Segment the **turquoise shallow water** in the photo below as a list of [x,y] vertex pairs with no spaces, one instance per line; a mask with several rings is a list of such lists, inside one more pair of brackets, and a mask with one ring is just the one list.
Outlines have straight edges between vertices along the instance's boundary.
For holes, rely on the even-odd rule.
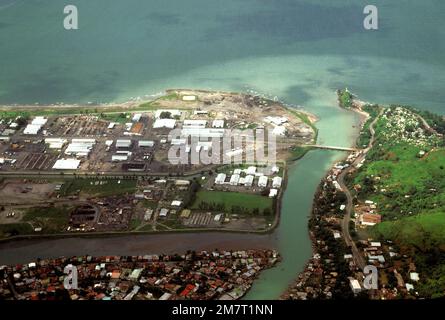
[[[362,29],[363,9],[368,1],[356,0],[281,0],[277,2],[262,0],[188,0],[137,0],[117,1],[95,0],[71,0],[79,9],[79,31],[63,30],[63,3],[57,0],[0,0],[0,104],[25,103],[73,103],[123,101],[133,97],[148,95],[173,87],[186,87],[243,91],[252,90],[278,97],[289,103],[300,105],[319,116],[319,143],[345,146],[353,144],[355,116],[336,107],[335,89],[346,86],[366,100],[385,103],[405,103],[443,113],[445,73],[445,30],[441,27],[445,11],[445,2],[438,0],[421,1],[407,0],[394,1],[374,0],[380,12],[380,28],[376,33]],[[264,273],[247,298],[276,298],[302,268],[310,255],[310,243],[307,233],[307,220],[315,188],[329,165],[343,154],[335,152],[318,151],[310,153],[292,168],[287,192],[284,198],[281,224],[273,236],[284,259],[279,266]]]

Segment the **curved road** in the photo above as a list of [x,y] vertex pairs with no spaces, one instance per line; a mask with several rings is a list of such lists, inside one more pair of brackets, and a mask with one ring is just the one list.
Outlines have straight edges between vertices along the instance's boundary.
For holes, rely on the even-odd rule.
[[377,121],[383,112],[383,107],[379,114],[373,121],[370,125],[369,130],[371,134],[371,138],[368,145],[351,165],[340,174],[337,180],[340,186],[344,192],[347,198],[347,202],[345,210],[345,214],[341,224],[343,236],[346,243],[348,247],[350,247],[352,252],[354,261],[355,261],[356,265],[362,269],[366,266],[366,262],[363,256],[358,249],[350,234],[349,230],[349,226],[351,218],[353,207],[353,201],[352,196],[350,191],[347,187],[344,181],[345,176],[361,162],[365,157],[367,153],[372,147],[375,141],[375,133],[374,126]]

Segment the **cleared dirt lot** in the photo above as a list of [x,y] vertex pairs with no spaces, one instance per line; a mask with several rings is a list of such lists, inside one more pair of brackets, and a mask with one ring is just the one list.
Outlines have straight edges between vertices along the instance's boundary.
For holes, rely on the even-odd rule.
[[27,204],[25,203],[41,202],[43,199],[47,199],[54,190],[57,184],[58,183],[48,183],[42,184],[31,182],[23,182],[23,180],[17,180],[15,181],[7,180],[0,184],[0,204],[4,205],[14,203]]

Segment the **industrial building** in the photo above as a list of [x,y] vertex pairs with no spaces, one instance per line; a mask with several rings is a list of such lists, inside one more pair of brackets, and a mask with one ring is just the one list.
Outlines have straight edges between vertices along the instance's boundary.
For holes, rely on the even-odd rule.
[[80,164],[80,160],[76,159],[59,159],[61,160],[57,160],[53,167],[53,169],[58,170],[77,170]]
[[215,180],[215,184],[220,185],[224,184],[225,182],[226,176],[227,175],[223,173],[219,173],[216,178]]
[[45,124],[46,124],[47,120],[46,118],[42,117],[35,117],[31,123],[26,126],[23,133],[26,135],[37,135],[38,133]]
[[273,198],[277,196],[278,192],[278,190],[276,189],[270,189],[269,196],[269,198]]
[[183,128],[205,128],[207,123],[207,121],[205,120],[184,120],[183,124]]
[[168,128],[172,129],[174,128],[176,124],[176,120],[172,119],[156,119],[156,120],[153,125],[154,130],[155,129],[160,128]]
[[212,123],[212,127],[215,128],[224,128],[224,124],[225,124],[224,120],[214,120]]
[[131,140],[123,139],[118,139],[120,140],[116,140],[116,148],[130,148],[132,143],[132,141]]
[[239,182],[240,178],[240,176],[236,174],[235,174],[231,176],[230,181],[230,185],[237,186]]
[[66,156],[67,155],[79,157],[84,157],[88,156],[97,140],[93,139],[72,139],[72,142],[70,143],[65,151]]
[[138,142],[138,146],[141,147],[153,147],[154,145],[154,141],[148,140],[141,140]]
[[210,138],[220,138],[224,136],[225,130],[223,129],[203,128],[183,128],[181,132],[181,135],[185,137],[189,137]]
[[275,188],[280,188],[282,183],[282,178],[280,177],[274,177],[272,181],[272,187]]
[[254,177],[253,175],[247,175],[244,179],[244,185],[247,187],[251,187],[253,185]]
[[260,187],[267,187],[268,182],[268,178],[265,176],[261,176],[260,178],[259,176],[258,185]]

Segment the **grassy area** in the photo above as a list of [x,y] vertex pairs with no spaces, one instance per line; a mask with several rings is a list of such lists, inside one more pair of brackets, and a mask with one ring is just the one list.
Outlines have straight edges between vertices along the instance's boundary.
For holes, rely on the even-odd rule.
[[11,224],[1,224],[0,227],[0,238],[9,237],[7,236],[23,235],[30,234],[34,233],[34,230],[30,224],[26,223],[15,223]]
[[437,212],[425,213],[405,218],[395,221],[386,221],[373,227],[371,233],[380,238],[391,239],[403,245],[413,245],[424,250],[432,247],[437,243],[441,243],[445,244],[445,212],[441,211],[435,211]]
[[61,207],[49,207],[45,208],[39,207],[33,208],[26,211],[22,221],[31,223],[35,227],[42,227],[42,232],[46,233],[59,232],[63,231],[68,225],[70,208],[66,206]]
[[[358,175],[355,177],[354,184],[359,184],[363,187],[359,197],[364,200],[370,199],[378,203],[380,213],[384,215],[386,219],[393,219],[402,216],[416,214],[439,207],[445,209],[445,149],[437,149],[433,151],[421,158],[417,157],[421,148],[406,144],[401,144],[383,152],[379,160],[375,160],[365,165]],[[376,189],[380,191],[375,192]]]
[[205,203],[218,205],[224,207],[225,211],[238,207],[243,208],[250,210],[257,209],[261,211],[268,210],[272,210],[272,206],[273,202],[270,198],[264,196],[249,194],[234,192],[210,191],[201,190],[196,195],[196,199],[191,209],[200,209],[200,203]]
[[77,179],[67,180],[63,185],[60,191],[61,196],[75,195],[79,193],[84,193],[93,196],[110,196],[123,194],[135,192],[136,188],[137,180],[128,180],[106,179],[81,179]]
[[416,115],[404,108],[396,108],[392,107],[386,109],[382,117],[376,122],[376,143],[367,156],[367,161],[354,177],[352,184],[362,186],[357,197],[362,200],[373,200],[377,205],[377,212],[383,215],[383,222],[369,230],[371,236],[376,239],[383,239],[392,240],[402,253],[413,258],[417,269],[421,276],[421,281],[416,284],[416,290],[424,297],[443,297],[445,290],[445,149],[436,142],[439,138],[431,135],[425,130]]

